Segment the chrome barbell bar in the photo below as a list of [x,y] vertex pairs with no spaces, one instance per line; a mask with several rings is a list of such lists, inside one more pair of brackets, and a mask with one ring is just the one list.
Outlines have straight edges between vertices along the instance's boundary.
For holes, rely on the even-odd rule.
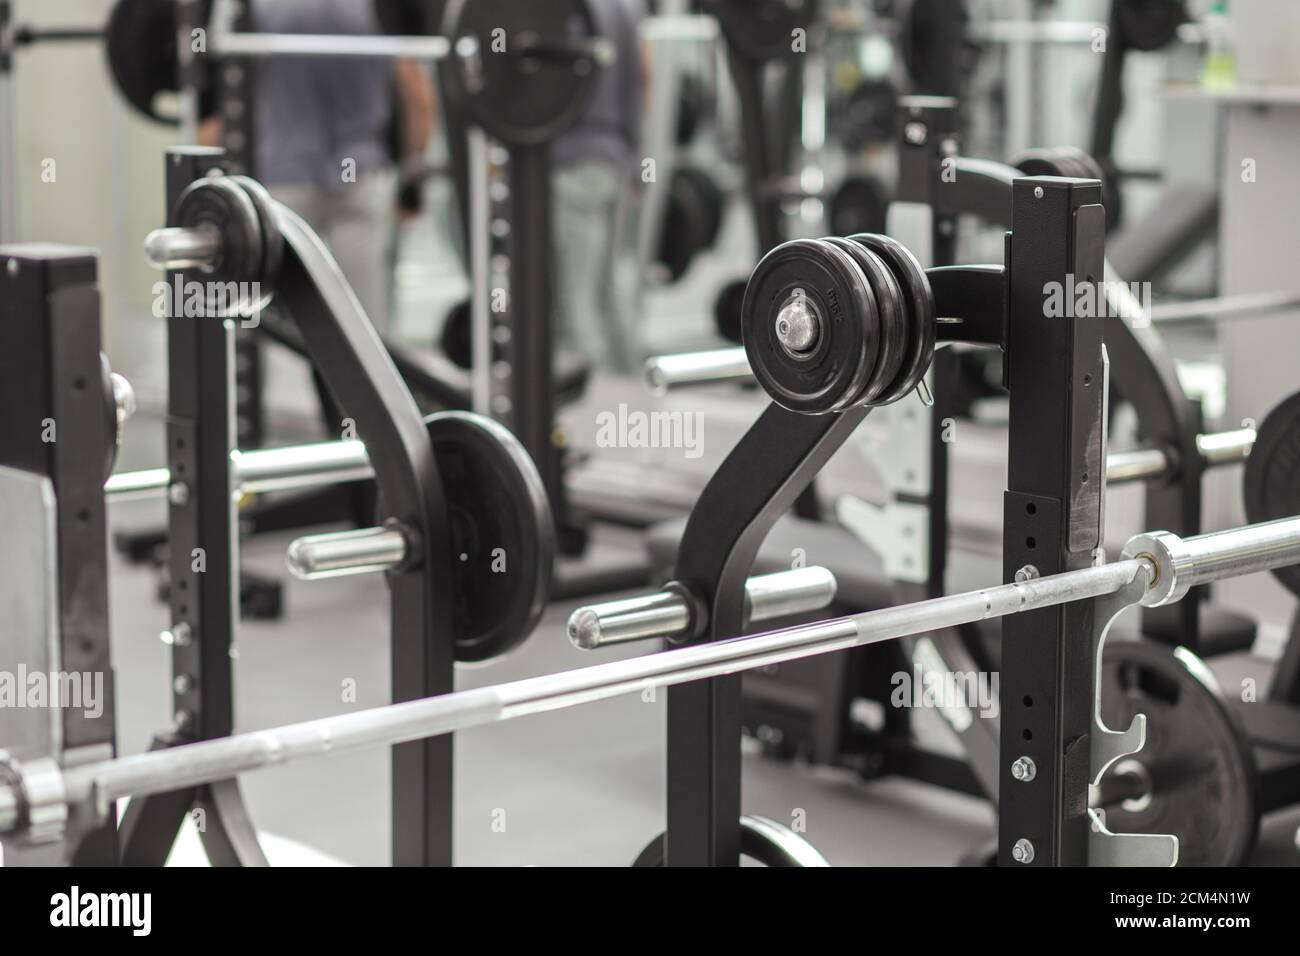
[[[977,622],[986,619],[1115,594],[1143,575],[1148,587],[1141,603],[1150,606],[1177,600],[1189,585],[1300,563],[1300,518],[1292,518],[1185,539],[1161,531],[1132,538],[1117,562],[740,638],[680,648],[614,662],[128,756],[85,763],[62,769],[62,783],[66,805],[91,808],[100,820],[119,799],[168,792],[228,778],[257,769],[368,746],[389,746],[511,719],[577,706],[646,689],[723,676],[811,656]],[[0,777],[0,833],[23,828],[25,813],[22,766],[12,761]]]
[[[220,57],[272,58],[279,57],[337,57],[383,59],[403,58],[438,61],[448,58],[453,53],[466,60],[479,55],[479,43],[471,36],[461,36],[454,45],[445,36],[347,35],[230,32],[213,29],[209,43],[209,54]],[[616,58],[615,46],[603,37],[593,37],[569,48],[554,48],[539,44],[507,47],[522,56],[553,57],[557,55],[572,56],[588,56],[600,66],[609,66]]]

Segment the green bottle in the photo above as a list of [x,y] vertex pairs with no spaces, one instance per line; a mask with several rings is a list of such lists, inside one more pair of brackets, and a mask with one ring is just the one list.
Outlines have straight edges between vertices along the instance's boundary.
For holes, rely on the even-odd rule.
[[1231,29],[1226,0],[1216,0],[1205,17],[1206,51],[1201,77],[1202,88],[1209,90],[1222,90],[1234,88],[1236,84],[1235,58],[1231,40]]

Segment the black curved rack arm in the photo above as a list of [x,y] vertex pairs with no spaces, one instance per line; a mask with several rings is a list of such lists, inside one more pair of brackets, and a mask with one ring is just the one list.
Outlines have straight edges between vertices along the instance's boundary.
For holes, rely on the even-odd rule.
[[[418,561],[388,574],[391,593],[392,698],[395,703],[453,691],[454,642],[448,551],[438,544],[450,536],[442,485],[423,418],[393,362],[336,263],[312,229],[292,211],[277,205],[277,218],[286,248],[276,297],[293,316],[311,358],[342,410],[356,422],[357,435],[366,443],[386,513],[420,538]],[[393,862],[398,865],[450,865],[451,857],[452,744],[450,736],[393,747]]]
[[[742,634],[744,585],[762,541],[778,518],[787,511],[870,410],[856,407],[835,415],[800,415],[771,403],[716,471],[693,508],[679,547],[674,579],[697,597],[696,640],[717,640]],[[735,675],[671,687],[667,692],[668,755],[667,864],[675,866],[738,865],[740,850],[740,794],[741,676]]]

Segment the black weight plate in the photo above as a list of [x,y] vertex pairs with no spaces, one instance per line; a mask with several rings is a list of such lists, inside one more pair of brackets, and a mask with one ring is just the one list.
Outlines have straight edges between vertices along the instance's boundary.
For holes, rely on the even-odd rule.
[[[741,835],[740,855],[762,866],[790,868],[827,865],[806,841],[789,831],[783,836],[786,841],[799,840],[805,843],[803,858],[794,852],[790,846],[783,845],[772,830],[785,828],[760,818],[740,817]],[[664,867],[666,852],[665,835],[661,833],[643,849],[633,863],[633,867]]]
[[1087,152],[1076,147],[1065,146],[1067,147],[1057,147],[1055,151],[1060,157],[1072,163],[1078,177],[1088,179],[1096,179],[1104,183],[1106,178],[1101,165]]
[[[186,282],[201,281],[206,285],[206,315],[240,316],[250,315],[257,302],[251,296],[253,282],[259,282],[265,262],[262,221],[256,204],[251,194],[232,177],[214,176],[195,181],[180,195],[173,218],[176,225],[184,227],[213,226],[221,233],[221,250],[219,260],[211,269],[194,270],[186,274]],[[226,295],[233,289],[237,293],[233,298]]]
[[447,357],[452,363],[465,370],[472,370],[472,340],[471,307],[468,299],[459,303],[449,311],[444,321],[440,338],[440,344]]
[[[1256,441],[1246,462],[1243,481],[1244,506],[1248,520],[1254,524],[1300,515],[1300,391],[1280,402],[1266,417],[1259,427]],[[1292,593],[1300,595],[1300,566],[1276,568],[1273,573]]]
[[106,51],[110,72],[117,87],[129,104],[141,114],[157,122],[175,124],[179,117],[161,112],[156,101],[160,94],[178,90],[175,0],[118,0],[111,11],[106,28]]
[[908,348],[899,373],[879,400],[880,404],[887,404],[903,397],[914,389],[926,373],[933,359],[937,328],[937,311],[932,290],[924,269],[908,249],[900,243],[887,236],[876,234],[851,236],[851,240],[868,248],[888,264],[903,291],[909,327]]
[[[575,61],[553,57],[529,57],[522,52],[525,45],[539,44],[554,48],[592,41],[598,33],[589,0],[451,0],[445,12],[443,34],[451,41],[453,52],[442,62],[442,74],[448,94],[485,131],[509,145],[535,145],[550,142],[573,126],[583,116],[595,86],[597,65],[590,59]],[[465,49],[465,39],[477,52],[468,57],[454,51]]]
[[[879,355],[881,331],[874,291],[852,255],[830,242],[800,239],[784,243],[767,254],[756,267],[748,283],[741,312],[742,339],[755,377],[775,402],[790,411],[808,414],[822,414],[844,410],[859,401]],[[810,352],[797,358],[788,354],[776,338],[776,318],[783,305],[795,294],[804,296],[821,318],[820,336]]]
[[261,289],[261,298],[254,306],[259,310],[266,307],[274,297],[284,254],[284,241],[279,229],[276,203],[264,186],[256,180],[249,177],[236,175],[229,177],[244,189],[253,201],[258,213],[261,230],[263,259],[258,281]]
[[839,237],[831,237],[824,240],[844,250],[850,255],[866,277],[874,293],[879,317],[879,347],[876,359],[856,403],[875,405],[900,372],[908,340],[909,328],[900,286],[887,265],[861,244]]
[[794,30],[809,30],[817,14],[817,0],[706,0],[705,9],[716,17],[727,42],[740,55],[749,60],[760,62],[795,56]]
[[703,78],[699,74],[687,72],[681,75],[675,133],[675,141],[679,147],[686,147],[692,142],[699,131],[709,110],[709,99]]
[[850,94],[839,124],[839,137],[849,149],[858,149],[870,145],[891,142],[895,136],[898,106],[898,91],[889,79],[865,79]]
[[1088,153],[1075,147],[1027,149],[1010,163],[1027,176],[1048,175],[1100,180],[1102,187],[1102,201],[1106,211],[1107,228],[1112,230],[1119,221],[1121,210],[1121,199],[1117,174],[1106,168]]
[[1070,176],[1062,162],[1062,158],[1056,150],[1048,148],[1034,148],[1026,151],[1013,159],[1010,164],[1027,176]]
[[674,173],[674,178],[681,177],[692,198],[702,211],[703,235],[701,248],[709,248],[715,244],[720,232],[724,208],[724,199],[721,189],[711,175],[704,170],[694,166],[681,166]]
[[903,28],[900,46],[906,68],[913,81],[913,93],[943,96],[960,96],[969,67],[965,61],[969,59],[966,35],[969,17],[965,0],[914,0],[908,11]]
[[708,234],[710,229],[708,199],[699,192],[699,184],[684,167],[674,172],[666,200],[657,260],[665,269],[671,282],[675,282],[682,278],[688,270],[696,255],[710,243]]
[[531,633],[546,606],[555,550],[555,531],[544,487],[533,462],[517,439],[506,429],[492,420],[468,412],[441,412],[425,419],[446,497],[452,533],[452,587],[454,603],[456,658],[463,663],[492,659],[516,647]]
[[1258,826],[1255,771],[1249,745],[1230,710],[1214,688],[1206,664],[1188,652],[1149,641],[1110,640],[1105,645],[1101,672],[1102,716],[1108,728],[1125,730],[1138,712],[1147,716],[1147,736],[1142,751],[1116,762],[1109,773],[1135,760],[1150,781],[1146,797],[1103,807],[1107,828],[1114,832],[1173,834],[1179,838],[1179,866],[1236,866],[1245,863],[1255,842]]
[[1113,9],[1117,17],[1120,33],[1129,46],[1142,51],[1158,50],[1173,41],[1180,25],[1190,19],[1183,0],[1115,0]]
[[884,187],[875,177],[858,175],[846,178],[832,196],[829,205],[828,227],[832,235],[847,236],[859,233],[882,233],[886,227],[886,218],[890,199]]
[[714,309],[715,326],[718,332],[723,338],[738,344],[742,344],[742,312],[748,281],[743,278],[729,282],[723,286],[715,298]]

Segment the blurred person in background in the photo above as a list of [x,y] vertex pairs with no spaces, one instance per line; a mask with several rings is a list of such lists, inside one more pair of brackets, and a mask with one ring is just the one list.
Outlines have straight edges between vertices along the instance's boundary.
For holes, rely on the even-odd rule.
[[[303,217],[325,241],[376,328],[385,332],[391,318],[393,243],[397,219],[418,211],[418,184],[399,189],[399,170],[407,171],[407,183],[415,183],[434,129],[434,92],[427,65],[411,60],[342,58],[270,57],[259,62],[256,91],[253,174],[275,197]],[[255,31],[269,33],[372,35],[382,32],[376,6],[363,0],[250,0]],[[200,143],[220,144],[222,122],[215,116],[201,126]]]
[[639,29],[645,17],[644,0],[591,0],[599,33],[614,45],[616,62],[600,70],[591,103],[581,121],[557,141],[553,147],[555,299],[559,345],[589,358],[598,367],[626,371],[636,366],[628,296],[620,294],[618,279],[620,233],[628,198],[640,176],[642,123],[650,75],[649,52],[640,40]]

